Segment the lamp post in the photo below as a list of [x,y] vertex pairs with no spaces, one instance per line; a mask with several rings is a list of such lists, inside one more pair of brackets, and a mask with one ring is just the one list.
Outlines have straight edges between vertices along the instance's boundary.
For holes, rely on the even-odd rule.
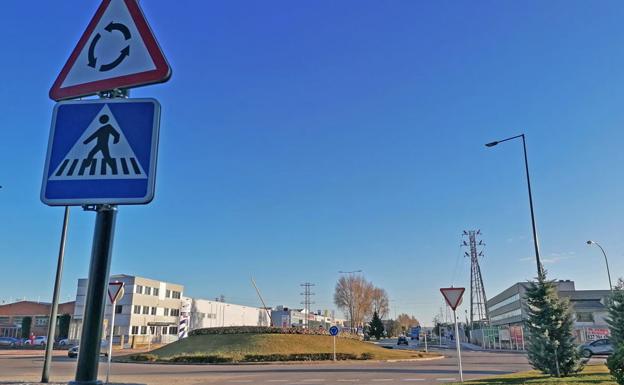
[[591,240],[589,240],[586,242],[588,245],[592,245],[593,244],[599,247],[602,252],[605,259],[605,263],[606,265],[609,283],[610,289],[612,293],[613,289],[610,273],[608,261],[606,253],[602,246],[596,242]]
[[[353,304],[354,299],[353,292],[352,280],[350,279],[349,280],[349,294],[350,320],[350,326],[352,333],[353,331],[354,325],[354,312],[355,310]],[[338,271],[339,274],[345,274],[349,276],[349,278],[350,278],[356,273],[360,273],[362,272],[361,268],[360,270],[348,271]],[[357,332],[357,326],[356,328],[356,334]]]
[[538,277],[542,277],[544,273],[542,265],[540,259],[539,247],[536,228],[531,187],[526,146],[525,135],[521,133],[520,135],[497,141],[495,141],[485,144],[486,147],[492,147],[504,142],[514,139],[521,138],[523,145],[525,166],[529,200],[532,228],[533,237],[537,267]]

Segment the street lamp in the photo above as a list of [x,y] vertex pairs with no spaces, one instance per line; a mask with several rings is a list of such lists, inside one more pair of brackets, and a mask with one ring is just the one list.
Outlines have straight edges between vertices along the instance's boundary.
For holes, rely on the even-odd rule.
[[529,200],[531,218],[532,226],[533,237],[537,267],[538,277],[542,277],[544,273],[542,265],[540,259],[539,247],[536,228],[531,188],[528,164],[525,136],[523,133],[519,135],[498,141],[495,141],[485,144],[486,147],[492,147],[504,142],[514,139],[521,138],[523,145],[525,166]]
[[596,242],[591,240],[589,240],[586,242],[588,245],[592,245],[593,244],[599,247],[602,252],[604,256],[607,270],[608,278],[609,282],[610,290],[613,291],[613,288],[610,273],[608,261],[606,253],[602,246]]

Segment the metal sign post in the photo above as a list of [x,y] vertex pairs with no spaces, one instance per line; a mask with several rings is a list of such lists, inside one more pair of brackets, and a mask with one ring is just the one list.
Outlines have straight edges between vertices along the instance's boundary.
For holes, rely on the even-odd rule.
[[426,352],[428,352],[427,339],[427,334],[425,329],[424,335],[425,351]]
[[86,298],[83,325],[80,342],[80,352],[78,356],[78,361],[75,381],[70,382],[71,385],[85,385],[102,384],[97,380],[105,304],[114,235],[117,207],[113,205],[97,205],[94,210],[97,212]]
[[458,358],[458,368],[460,377],[460,381],[463,382],[463,372],[461,358],[461,352],[459,336],[459,332],[458,323],[457,319],[456,312],[457,307],[461,304],[465,288],[457,288],[452,287],[448,288],[441,288],[440,290],[448,305],[453,310],[453,314],[455,326],[455,335],[456,347]]
[[112,351],[114,332],[115,313],[116,304],[119,299],[123,297],[124,293],[124,283],[116,281],[109,283],[108,295],[111,302],[112,309],[111,312],[110,339],[109,340],[108,349],[106,383],[109,383],[110,370],[111,368]]
[[329,332],[330,334],[333,338],[333,361],[337,361],[336,352],[336,336],[337,336],[339,332],[339,328],[338,327],[334,325],[335,326],[330,327]]

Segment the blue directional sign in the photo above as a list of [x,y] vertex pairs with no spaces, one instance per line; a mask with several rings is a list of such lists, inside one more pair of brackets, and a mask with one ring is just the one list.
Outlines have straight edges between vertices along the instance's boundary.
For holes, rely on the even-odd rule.
[[331,336],[335,336],[339,334],[339,328],[336,326],[332,326],[329,328],[329,332]]
[[154,195],[157,152],[160,115],[160,104],[154,99],[126,99],[118,98],[59,102],[54,109],[41,193],[41,199],[45,204],[53,206],[64,205],[116,204],[145,204],[150,202]]

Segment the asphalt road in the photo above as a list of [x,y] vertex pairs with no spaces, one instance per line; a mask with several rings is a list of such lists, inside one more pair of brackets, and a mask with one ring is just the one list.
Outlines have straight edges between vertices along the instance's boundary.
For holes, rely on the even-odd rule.
[[[455,355],[453,350],[441,350],[447,357],[439,360],[411,362],[355,362],[239,365],[178,365],[113,363],[110,380],[115,383],[184,385],[207,384],[285,384],[325,385],[336,384],[343,385],[351,383],[362,384],[441,384],[459,380]],[[530,369],[524,356],[516,353],[466,352],[462,353],[465,378],[477,378]],[[39,381],[43,360],[41,356],[15,355],[0,355],[0,384],[12,381]],[[67,381],[73,379],[76,367],[76,360],[61,356],[55,356],[53,362],[50,381]],[[100,366],[100,379],[104,379],[106,363],[102,362]]]

